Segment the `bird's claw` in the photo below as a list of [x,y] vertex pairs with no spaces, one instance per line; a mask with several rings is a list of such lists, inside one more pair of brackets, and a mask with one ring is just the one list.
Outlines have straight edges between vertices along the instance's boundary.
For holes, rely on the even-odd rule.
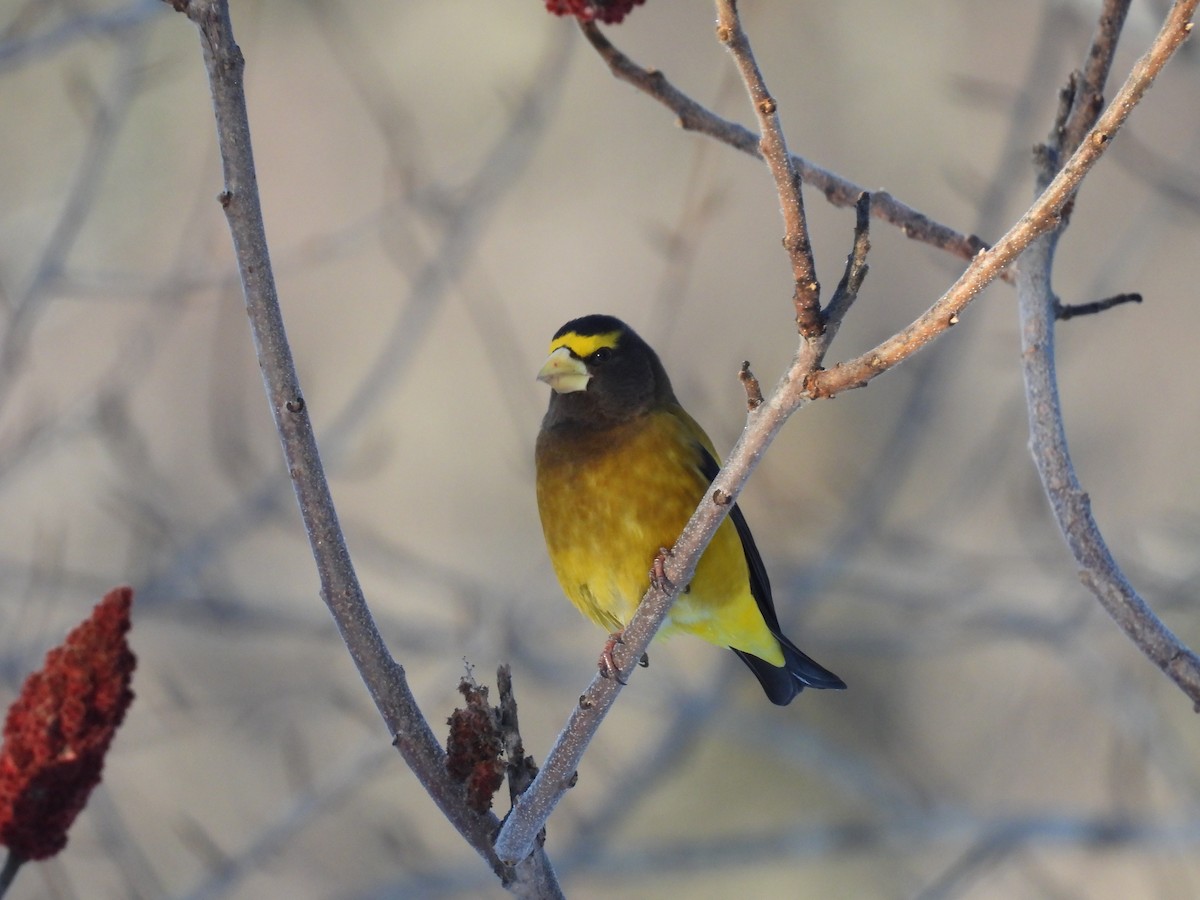
[[[610,635],[605,644],[598,662],[599,674],[605,678],[614,678],[623,686],[628,682],[620,677],[620,669],[613,654],[617,644],[623,644],[623,632],[615,632]],[[643,653],[638,661],[638,666],[644,668],[649,667],[649,660],[648,653]]]
[[674,584],[665,572],[666,560],[672,556],[672,551],[667,548],[660,548],[659,552],[654,558],[650,573],[651,585],[657,590],[667,593],[673,589]]
[[615,678],[622,686],[628,683],[620,677],[620,669],[615,660],[613,653],[616,645],[623,642],[623,632],[615,632],[609,635],[598,661],[599,672],[603,678]]

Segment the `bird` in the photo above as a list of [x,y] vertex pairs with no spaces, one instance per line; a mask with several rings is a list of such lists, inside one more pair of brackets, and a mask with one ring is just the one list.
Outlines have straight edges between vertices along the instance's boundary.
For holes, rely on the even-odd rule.
[[[672,547],[721,468],[712,440],[680,404],[658,354],[628,325],[611,315],[591,314],[567,322],[552,336],[548,356],[536,378],[551,387],[549,403],[536,441],[535,457],[537,502],[548,553],[563,592],[584,615],[611,633],[606,660],[650,585],[652,568],[661,569],[660,549]],[[734,503],[699,562],[692,579],[677,598],[659,635],[690,634],[731,650],[752,670],[772,704],[788,705],[804,688],[845,689],[844,681],[809,657],[781,632],[766,570],[742,511]]]

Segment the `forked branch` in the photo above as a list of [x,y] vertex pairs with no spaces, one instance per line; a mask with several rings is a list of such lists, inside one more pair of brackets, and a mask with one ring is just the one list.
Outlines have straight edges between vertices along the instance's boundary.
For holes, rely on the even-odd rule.
[[[1054,516],[1079,570],[1080,579],[1134,644],[1190,698],[1200,713],[1200,657],[1177,638],[1136,591],[1115,560],[1091,511],[1090,499],[1080,483],[1069,452],[1056,378],[1054,329],[1056,320],[1109,308],[1122,302],[1141,301],[1137,294],[1126,294],[1078,307],[1063,307],[1053,292],[1051,282],[1055,250],[1065,227],[1065,222],[1039,238],[1023,256],[1017,282],[1022,336],[1022,359],[1030,433],[1030,448]],[[1101,136],[1111,140],[1111,132],[1092,129],[1090,136],[1083,135],[1096,119],[1098,103],[1129,0],[1109,0],[1105,3],[1085,70],[1071,78],[1049,141],[1037,153],[1039,186],[1058,178],[1057,162],[1078,144],[1083,148]],[[1196,0],[1174,4],[1153,48],[1134,68],[1152,76],[1191,31]]]

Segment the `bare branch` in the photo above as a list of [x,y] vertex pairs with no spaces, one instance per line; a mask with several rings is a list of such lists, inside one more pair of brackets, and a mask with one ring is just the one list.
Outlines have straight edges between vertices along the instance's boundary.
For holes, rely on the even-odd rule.
[[1101,112],[1103,105],[1103,92],[1131,0],[1105,0],[1097,25],[1097,31],[1090,46],[1088,57],[1084,68],[1075,79],[1071,106],[1061,134],[1061,146],[1065,152],[1073,152]]
[[1016,260],[1035,239],[1058,226],[1064,211],[1083,179],[1099,159],[1164,66],[1191,32],[1190,18],[1198,0],[1178,1],[1147,53],[1136,62],[1121,89],[1059,172],[1054,176],[1028,211],[991,249],[980,251],[954,285],[926,312],[906,328],[859,357],[812,375],[809,386],[813,396],[829,396],[864,385],[878,374],[896,365],[956,323],[960,314],[981,290]]
[[[636,87],[671,110],[683,129],[704,134],[753,157],[760,158],[760,136],[741,125],[721,118],[676,88],[662,72],[644,69],[615,47],[593,22],[580,25],[582,32],[616,77]],[[971,260],[988,245],[977,236],[964,234],[933,220],[895,198],[886,191],[872,192],[871,215],[900,229],[906,237],[941,249],[965,260]],[[866,189],[793,153],[790,161],[803,182],[822,192],[831,204],[842,207],[853,207]],[[1011,273],[1005,272],[1000,277],[1011,281]]]
[[749,360],[742,362],[738,376],[746,392],[748,410],[752,411],[762,404],[763,398],[760,383],[751,370]]
[[545,820],[574,781],[577,764],[629,675],[660,626],[681,588],[689,583],[701,554],[789,415],[818,396],[828,396],[861,385],[913,353],[958,321],[958,313],[1035,239],[1058,224],[1060,212],[1190,29],[1179,16],[1173,16],[1145,55],[1134,67],[1121,91],[1065,167],[994,250],[979,252],[960,280],[923,317],[866,355],[828,371],[818,371],[824,340],[803,340],[792,364],[768,399],[749,414],[746,427],[717,477],[664,564],[670,588],[654,580],[622,636],[626,657],[617,678],[595,677],[553,747],[541,772],[510,814],[496,840],[496,855],[509,863],[525,858]]
[[274,281],[257,187],[243,83],[244,59],[234,37],[226,0],[193,0],[175,3],[198,28],[212,95],[226,188],[219,197],[231,231],[247,309],[265,387],[321,583],[322,595],[361,675],[403,758],[450,822],[516,893],[542,896],[560,893],[551,868],[542,853],[534,854],[511,871],[498,862],[490,846],[490,837],[498,822],[493,814],[476,814],[465,805],[463,788],[448,777],[443,749],[416,704],[403,670],[387,649],[367,605],[339,525],[287,339]]
[[866,258],[870,248],[869,231],[869,219],[872,202],[872,196],[864,191],[856,203],[856,220],[852,252],[848,255],[843,275],[823,314],[826,325],[826,344],[831,342],[846,314],[855,300],[868,272]]
[[[1055,371],[1054,326],[1057,317],[1067,318],[1052,291],[1051,280],[1055,250],[1065,227],[1057,223],[1053,229],[1038,238],[1024,254],[1017,281],[1021,319],[1022,357],[1030,432],[1030,449],[1061,532],[1080,569],[1080,578],[1127,636],[1191,699],[1200,713],[1200,658],[1174,635],[1135,590],[1112,555],[1091,512],[1090,500],[1078,479],[1069,453]],[[1117,42],[1110,23],[1123,17],[1122,3],[1107,3],[1090,54],[1091,64],[1081,86],[1079,77],[1073,76],[1050,144],[1038,153],[1039,182],[1061,181],[1054,173],[1055,161],[1070,148],[1074,135],[1091,116],[1092,97],[1096,96]],[[1175,2],[1151,51],[1138,62],[1131,79],[1141,71],[1149,80],[1190,32],[1196,0]],[[1105,116],[1099,122],[1064,169],[1064,173],[1089,144],[1109,142],[1111,131],[1102,129]],[[1125,295],[1071,310],[1091,312],[1140,297],[1136,295]]]
[[1046,493],[1070,551],[1080,567],[1080,577],[1131,640],[1185,692],[1200,712],[1200,658],[1186,646],[1159,620],[1129,582],[1111,554],[1092,515],[1089,498],[1077,478],[1068,449],[1054,365],[1054,300],[1049,283],[1056,233],[1036,241],[1025,254],[1018,281],[1022,326],[1022,356],[1031,434],[1030,447]]
[[783,242],[790,259],[794,282],[794,303],[798,330],[805,339],[820,336],[824,327],[820,312],[820,287],[816,274],[798,174],[786,145],[775,100],[767,88],[740,20],[736,0],[718,0],[717,38],[731,53],[737,65],[759,122],[761,137],[758,150],[774,179],[784,219],[785,229]]

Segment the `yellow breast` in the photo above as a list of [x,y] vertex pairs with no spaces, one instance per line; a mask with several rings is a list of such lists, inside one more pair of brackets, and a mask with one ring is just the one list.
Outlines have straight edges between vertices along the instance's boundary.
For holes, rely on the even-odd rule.
[[[673,546],[710,483],[700,470],[701,458],[696,435],[699,429],[682,410],[665,409],[602,433],[544,433],[538,437],[537,498],[549,553],[563,591],[583,613],[609,632],[626,627],[649,584],[649,569],[660,548]],[[750,591],[746,557],[732,522],[724,522],[700,562],[690,587],[677,600],[661,634],[683,631],[722,646],[743,650],[782,666],[783,654],[764,622]]]

